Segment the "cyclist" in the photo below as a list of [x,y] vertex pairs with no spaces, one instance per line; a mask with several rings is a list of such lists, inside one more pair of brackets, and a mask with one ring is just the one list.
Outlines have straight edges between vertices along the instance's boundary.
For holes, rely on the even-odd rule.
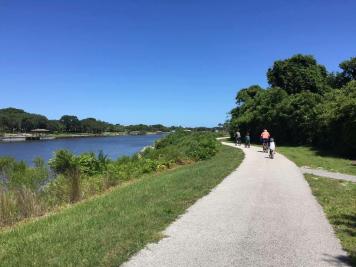
[[262,143],[263,147],[263,151],[266,152],[267,152],[268,148],[268,146],[270,135],[268,131],[266,130],[268,129],[264,129],[264,130],[261,134]]

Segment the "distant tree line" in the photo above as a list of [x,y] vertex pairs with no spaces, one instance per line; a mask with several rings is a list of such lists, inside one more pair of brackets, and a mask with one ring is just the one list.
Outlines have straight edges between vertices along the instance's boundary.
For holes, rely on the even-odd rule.
[[88,118],[80,120],[77,116],[69,115],[64,115],[58,120],[49,120],[43,115],[27,113],[23,110],[14,108],[6,108],[4,109],[0,109],[0,132],[29,132],[34,129],[46,129],[56,133],[90,133],[99,134],[105,132],[132,132],[136,131],[141,133],[146,132],[167,132],[178,128],[180,127],[167,127],[160,124],[154,125],[144,125],[144,124],[124,126],[119,124],[113,124],[92,118]]
[[273,65],[267,72],[267,76],[270,87],[265,90],[256,84],[242,89],[237,93],[236,100],[237,106],[231,111],[230,130],[231,136],[237,128],[243,133],[248,131],[258,140],[259,134],[264,128],[269,130],[279,143],[295,145],[312,145],[333,150],[352,157],[356,157],[356,56],[340,63],[340,72],[328,72],[324,65],[318,64],[313,56],[299,54],[287,59],[275,61]]
[[58,120],[50,120],[46,117],[42,115],[28,113],[21,109],[11,108],[7,108],[3,109],[0,109],[0,133],[10,133],[29,132],[35,129],[45,129],[50,131],[53,133],[87,133],[100,134],[104,132],[135,132],[138,134],[143,134],[149,132],[168,132],[180,129],[187,129],[199,132],[220,130],[220,127],[210,128],[204,127],[188,128],[184,128],[180,126],[174,126],[168,127],[161,124],[149,125],[142,124],[125,126],[120,124],[113,124],[92,118],[88,118],[80,120],[77,116],[71,115],[64,115]]

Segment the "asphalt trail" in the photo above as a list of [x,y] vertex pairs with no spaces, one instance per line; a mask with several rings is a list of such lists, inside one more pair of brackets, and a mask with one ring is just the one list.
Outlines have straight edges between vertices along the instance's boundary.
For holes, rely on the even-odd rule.
[[176,266],[299,266],[349,266],[344,263],[347,255],[342,249],[320,206],[312,195],[311,191],[300,170],[296,165],[280,154],[276,154],[275,160],[268,159],[266,154],[261,152],[255,146],[248,149],[243,148],[246,156],[239,168],[230,175],[209,194],[190,207],[185,214],[167,228],[164,234],[168,236],[158,243],[149,245],[122,266],[128,267],[141,266],[163,267]]

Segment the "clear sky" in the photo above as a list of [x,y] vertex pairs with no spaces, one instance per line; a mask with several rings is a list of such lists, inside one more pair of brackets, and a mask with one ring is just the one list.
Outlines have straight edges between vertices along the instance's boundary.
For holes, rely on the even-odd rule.
[[234,97],[239,89],[255,83],[267,87],[266,70],[272,65],[274,60],[287,58],[297,53],[313,54],[319,62],[334,72],[341,61],[356,55],[356,0],[300,0],[296,1],[276,0],[242,1],[238,0],[224,1],[194,0],[91,0],[0,0],[0,108],[11,106],[46,115],[49,119],[57,119],[64,114],[74,114],[80,118],[93,117],[114,123],[129,124],[139,123],[192,126],[214,126],[226,119],[227,112],[234,107]]

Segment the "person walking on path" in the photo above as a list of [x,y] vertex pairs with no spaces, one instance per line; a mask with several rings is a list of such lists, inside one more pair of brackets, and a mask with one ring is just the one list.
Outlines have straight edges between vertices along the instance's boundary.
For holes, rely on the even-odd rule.
[[235,139],[236,143],[235,142],[236,146],[239,145],[241,145],[241,134],[239,130],[237,130],[235,135],[236,141]]
[[245,148],[250,148],[250,136],[249,132],[247,132],[245,138]]

